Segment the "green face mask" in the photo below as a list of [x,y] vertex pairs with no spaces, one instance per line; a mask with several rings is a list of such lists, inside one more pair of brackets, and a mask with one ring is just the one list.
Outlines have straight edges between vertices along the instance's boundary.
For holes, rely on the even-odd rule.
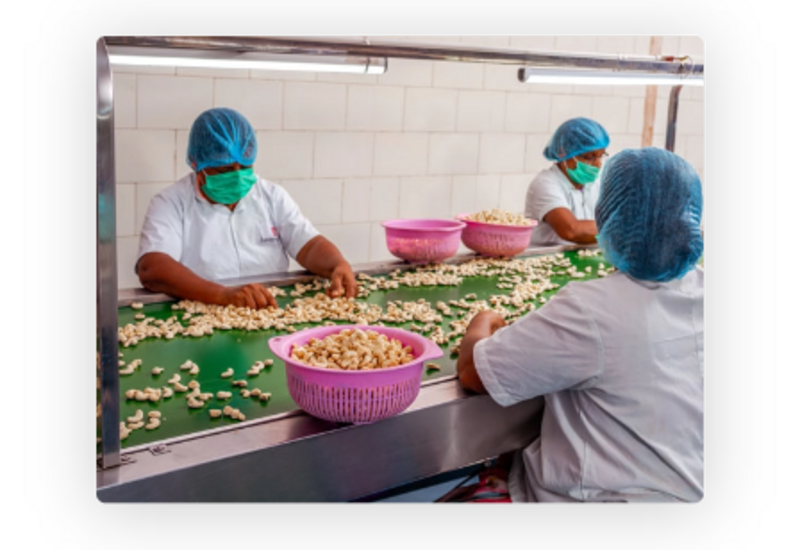
[[250,190],[257,180],[252,168],[238,170],[214,175],[206,175],[204,184],[201,189],[209,198],[215,202],[226,205],[234,204],[243,198]]
[[570,169],[567,167],[567,172],[571,180],[580,185],[585,185],[593,182],[597,179],[600,169],[594,166],[586,164],[577,160],[576,169]]

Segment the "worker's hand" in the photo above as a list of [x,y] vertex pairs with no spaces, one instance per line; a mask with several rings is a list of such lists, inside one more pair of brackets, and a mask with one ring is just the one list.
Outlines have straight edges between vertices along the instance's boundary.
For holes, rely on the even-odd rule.
[[330,277],[331,283],[327,290],[328,297],[340,297],[343,293],[346,298],[356,297],[358,292],[358,286],[356,280],[349,263],[345,261],[341,261],[335,267]]
[[219,300],[220,305],[233,305],[237,307],[248,307],[252,309],[259,309],[269,307],[278,307],[277,303],[274,297],[266,288],[259,284],[254,283],[235,287],[224,287]]

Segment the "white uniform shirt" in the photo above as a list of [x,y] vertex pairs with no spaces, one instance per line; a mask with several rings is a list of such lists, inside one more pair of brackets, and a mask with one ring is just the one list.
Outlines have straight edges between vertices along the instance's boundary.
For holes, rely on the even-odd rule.
[[319,233],[301,213],[297,205],[283,188],[260,177],[245,197],[239,201],[233,211],[220,204],[212,204],[196,191],[196,174],[192,172],[151,199],[143,226],[137,261],[146,253],[159,252],[167,254],[202,278],[213,281],[284,271],[288,270],[289,262],[287,252],[293,259],[306,243]]
[[478,374],[491,397],[504,407],[545,394],[545,409],[540,437],[517,455],[508,483],[512,501],[700,501],[703,493],[703,270],[699,267],[678,280],[662,283],[641,282],[618,272],[598,280],[567,284],[549,303],[475,345],[474,359]]
[[531,246],[546,246],[574,244],[568,241],[561,239],[551,226],[544,221],[545,215],[556,208],[565,208],[571,211],[578,220],[595,220],[595,208],[600,190],[600,177],[592,183],[584,186],[580,189],[576,189],[569,180],[554,163],[550,168],[539,173],[530,184],[526,196],[525,217],[539,221],[531,236]]

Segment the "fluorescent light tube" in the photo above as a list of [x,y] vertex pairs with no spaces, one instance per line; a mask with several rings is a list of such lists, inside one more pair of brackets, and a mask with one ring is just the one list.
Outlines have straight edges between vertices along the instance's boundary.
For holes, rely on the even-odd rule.
[[570,70],[546,68],[527,67],[519,69],[519,81],[526,83],[554,84],[599,85],[663,85],[704,86],[704,80],[702,75],[676,75],[664,73],[643,73],[602,70],[590,70],[574,69]]
[[112,65],[157,66],[232,69],[246,69],[292,71],[331,72],[362,74],[384,74],[387,68],[387,59],[382,57],[320,56],[312,56],[297,54],[275,54],[260,52],[238,52],[219,50],[201,50],[181,48],[131,47],[123,46],[109,46],[109,60]]

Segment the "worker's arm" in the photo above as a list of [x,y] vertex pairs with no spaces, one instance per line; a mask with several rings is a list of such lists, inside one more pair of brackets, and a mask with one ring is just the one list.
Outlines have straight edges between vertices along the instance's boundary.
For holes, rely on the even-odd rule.
[[331,280],[331,284],[327,292],[330,297],[337,297],[344,293],[345,297],[357,297],[358,287],[351,267],[334,244],[321,235],[317,235],[308,241],[299,251],[296,258],[300,265],[311,272]]
[[156,252],[148,252],[141,257],[138,264],[138,273],[141,284],[146,288],[154,292],[161,292],[178,298],[197,301],[209,304],[232,305],[239,307],[262,308],[270,306],[277,307],[275,299],[266,288],[258,284],[250,284],[232,287],[228,287],[203,279],[167,254]]
[[487,392],[477,372],[474,362],[474,347],[481,340],[489,337],[497,330],[506,325],[505,320],[497,313],[493,311],[482,311],[473,317],[467,328],[459,349],[459,355],[456,367],[459,380],[463,387],[474,392],[483,394]]
[[591,244],[596,243],[597,226],[595,220],[578,220],[569,209],[561,207],[553,209],[545,215],[543,220],[551,226],[554,230],[562,239],[580,244]]

